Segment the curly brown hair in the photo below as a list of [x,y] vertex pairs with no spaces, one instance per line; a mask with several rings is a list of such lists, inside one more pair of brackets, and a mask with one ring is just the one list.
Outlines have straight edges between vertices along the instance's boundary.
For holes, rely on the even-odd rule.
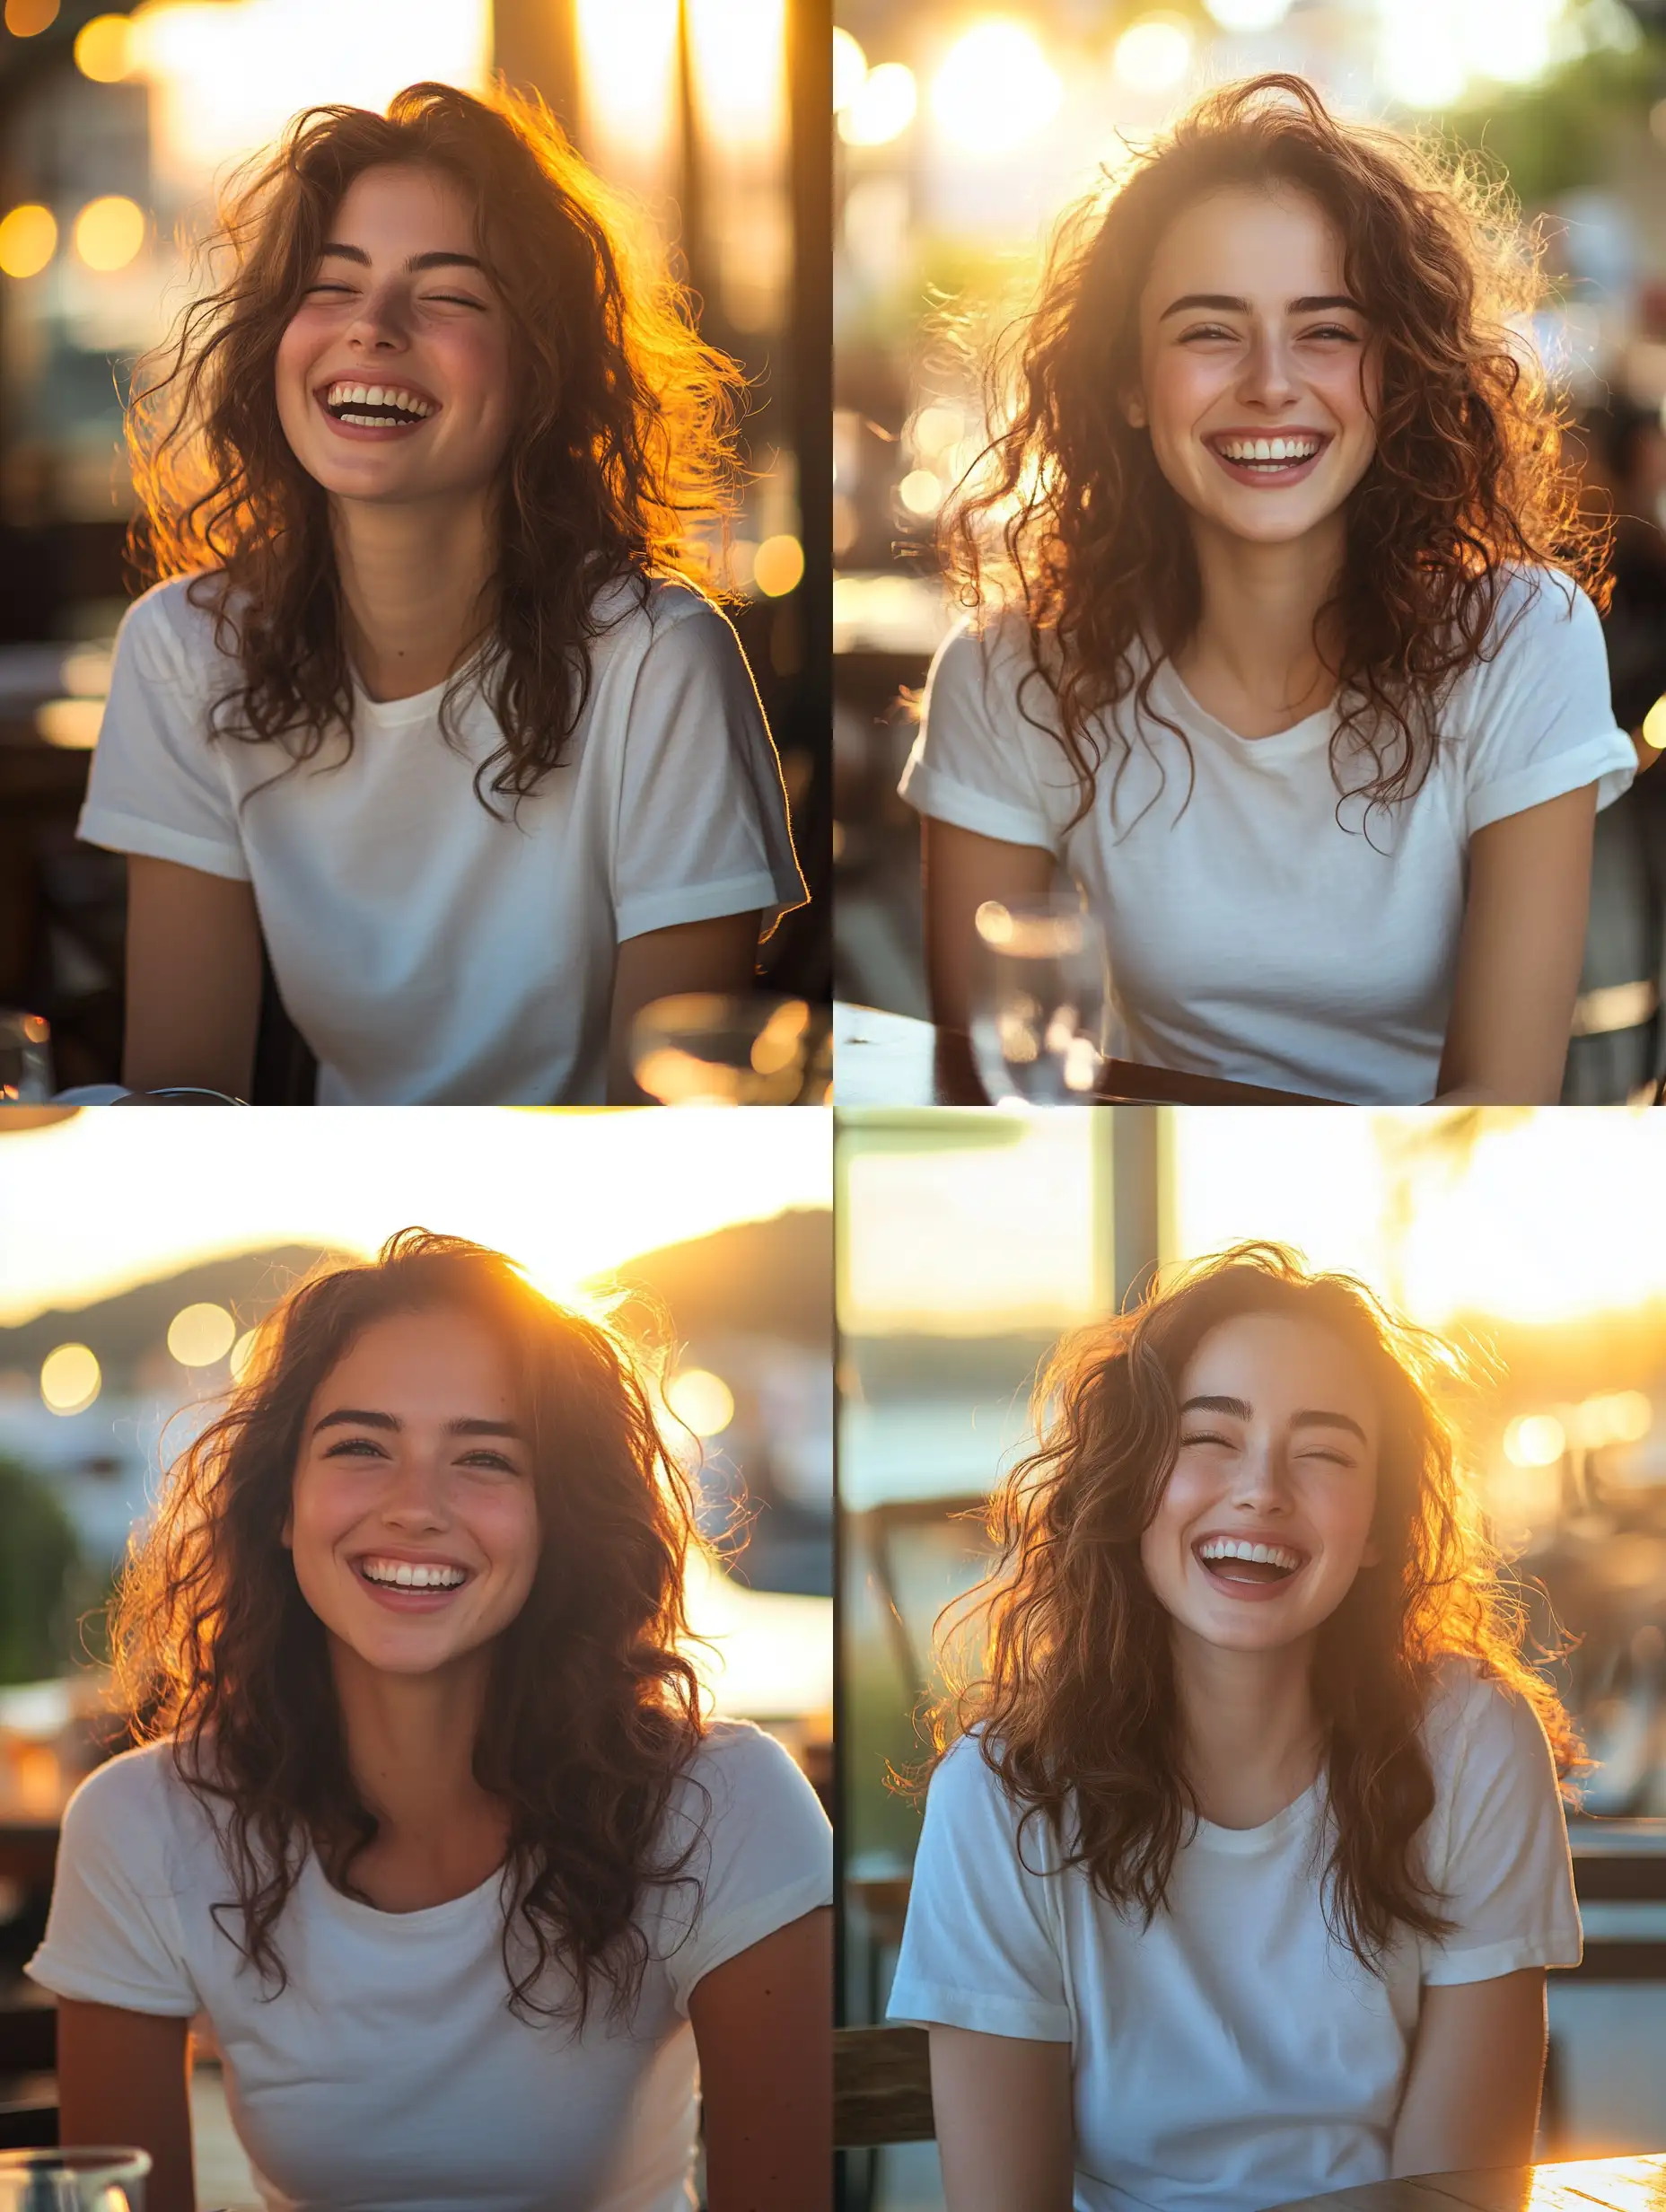
[[1438,1397],[1468,1372],[1453,1347],[1392,1315],[1361,1282],[1309,1271],[1288,1248],[1250,1242],[1193,1264],[1129,1312],[1065,1339],[1039,1375],[1034,1404],[1039,1447],[1013,1469],[991,1500],[987,1523],[1004,1555],[995,1573],[971,1595],[970,1619],[987,1627],[982,1674],[951,1688],[933,1716],[939,1758],[955,1735],[976,1729],[978,1749],[1025,1818],[1045,1818],[1066,1856],[1111,1903],[1153,1917],[1199,1809],[1180,1767],[1179,1722],[1168,1619],[1141,1566],[1141,1536],[1156,1512],[1178,1453],[1179,1383],[1192,1355],[1211,1330],[1244,1313],[1296,1317],[1331,1331],[1357,1355],[1375,1381],[1381,1422],[1374,1538],[1381,1554],[1320,1628],[1311,1678],[1336,1836],[1323,1881],[1332,1933],[1372,1968],[1401,1929],[1436,1937],[1449,1927],[1417,1862],[1416,1839],[1435,1803],[1431,1767],[1419,1734],[1441,1662],[1461,1656],[1538,1713],[1565,1777],[1583,1764],[1580,1742],[1553,1687],[1522,1658],[1527,1614],[1521,1593],[1508,1585],[1457,1462],[1454,1428]]
[[[347,106],[317,107],[295,118],[273,157],[234,180],[200,259],[206,290],[186,307],[165,347],[139,367],[127,419],[132,470],[141,505],[128,551],[141,583],[190,574],[192,602],[215,612],[216,643],[239,661],[240,682],[214,704],[217,735],[279,744],[295,763],[311,759],[336,728],[352,743],[352,690],[326,494],[294,455],[279,421],[274,372],[281,335],[302,302],[342,196],[365,169],[396,163],[435,171],[460,190],[474,211],[478,251],[510,318],[516,412],[495,493],[496,557],[475,641],[487,647],[480,680],[504,741],[476,777],[476,792],[517,802],[557,767],[588,699],[599,596],[609,584],[645,584],[654,568],[711,581],[706,540],[733,512],[740,369],[697,336],[690,306],[637,213],[582,162],[542,104],[501,89],[488,101],[431,82],[400,92],[383,116]],[[444,695],[443,727],[471,676],[467,660]]]
[[[474,1773],[510,1815],[504,1960],[513,2010],[585,2016],[600,1990],[621,2014],[638,1993],[648,1952],[634,1917],[644,1890],[685,1880],[688,1853],[665,1858],[662,1823],[674,1786],[706,1730],[697,1675],[685,1651],[684,1569],[695,1527],[689,1484],[660,1435],[636,1354],[610,1330],[550,1302],[501,1254],[466,1241],[411,1228],[390,1240],[374,1263],[327,1261],[267,1315],[229,1403],[173,1465],[156,1520],[135,1536],[110,1617],[117,1690],[139,1740],[170,1740],[179,1777],[216,1820],[242,1926],[240,1947],[265,1978],[285,1987],[278,1925],[309,1848],[350,1896],[354,1864],[378,1830],[351,1771],[324,1630],[303,1597],[282,1540],[305,1416],[315,1391],[365,1329],[390,1314],[452,1309],[481,1318],[504,1347],[521,1399],[539,1510],[541,1551],[526,1605],[495,1641]],[[532,1992],[552,1962],[572,1976],[571,1998],[539,2004]]]
[[1362,755],[1371,777],[1346,786],[1376,805],[1414,796],[1436,755],[1440,709],[1457,677],[1497,649],[1496,617],[1506,570],[1560,569],[1604,602],[1605,530],[1580,517],[1575,479],[1561,461],[1562,408],[1535,357],[1507,325],[1539,303],[1539,244],[1474,162],[1446,162],[1390,130],[1336,119],[1303,78],[1274,74],[1208,92],[1114,181],[1069,209],[1055,234],[1036,304],[998,340],[985,368],[990,438],[943,512],[944,565],[967,606],[1002,597],[1023,609],[1032,661],[1019,697],[1039,680],[1052,711],[1024,716],[1061,745],[1081,791],[1073,827],[1092,806],[1097,777],[1120,740],[1098,718],[1133,693],[1136,712],[1186,737],[1150,700],[1157,672],[1197,630],[1201,580],[1183,506],[1122,404],[1139,382],[1139,302],[1158,242],[1185,208],[1223,189],[1293,189],[1314,200],[1340,233],[1348,292],[1361,305],[1381,360],[1375,456],[1348,501],[1344,566],[1315,623],[1315,639],[1334,638],[1338,715],[1329,758],[1339,793],[1345,750]]

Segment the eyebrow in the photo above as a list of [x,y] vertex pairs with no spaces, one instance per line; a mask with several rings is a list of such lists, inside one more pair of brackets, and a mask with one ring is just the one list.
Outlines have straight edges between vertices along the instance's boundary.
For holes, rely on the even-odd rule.
[[[419,254],[410,258],[405,265],[408,272],[417,273],[434,268],[451,267],[469,268],[485,274],[485,264],[476,256],[465,253],[436,250]],[[367,268],[371,265],[371,257],[364,249],[342,242],[329,242],[320,249],[320,259],[333,257],[344,259]]]
[[[1179,298],[1164,310],[1159,320],[1165,320],[1180,312],[1199,310],[1247,313],[1250,312],[1250,303],[1245,298],[1222,294],[1187,294]],[[1356,302],[1346,295],[1305,295],[1288,302],[1286,312],[1292,314],[1301,314],[1340,309],[1363,313]]]
[[[337,1409],[320,1418],[312,1429],[313,1436],[332,1426],[364,1426],[391,1433],[400,1433],[404,1426],[398,1418],[384,1411],[356,1409]],[[524,1442],[524,1433],[516,1424],[487,1418],[464,1417],[449,1421],[443,1426],[448,1436],[497,1436]]]
[[[1290,1425],[1293,1429],[1320,1426],[1340,1428],[1355,1435],[1363,1445],[1370,1443],[1365,1431],[1359,1422],[1341,1412],[1318,1409],[1298,1410],[1293,1417]],[[1229,1396],[1199,1396],[1188,1400],[1179,1409],[1182,1417],[1193,1411],[1214,1411],[1247,1422],[1251,1418],[1252,1409],[1247,1400]]]

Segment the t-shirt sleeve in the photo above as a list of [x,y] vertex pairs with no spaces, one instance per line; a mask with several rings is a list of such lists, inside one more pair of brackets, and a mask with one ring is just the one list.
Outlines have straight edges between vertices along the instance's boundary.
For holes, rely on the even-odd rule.
[[[1536,1713],[1526,1700],[1490,1682],[1472,1678],[1443,1753],[1436,1751],[1437,1778],[1449,1794],[1443,1867],[1434,1871],[1446,1899],[1440,1909],[1456,1927],[1442,1941],[1425,1945],[1424,1980],[1435,1987],[1486,1980],[1530,1967],[1574,1966],[1582,1954],[1582,1938],[1565,1821],[1550,1746]],[[1450,1771],[1442,1778],[1437,1768],[1450,1760]]]
[[27,1975],[61,1997],[99,2003],[149,2014],[188,2017],[201,2009],[201,2000],[184,1963],[185,1945],[174,1887],[169,1874],[168,1830],[153,1756],[129,1754],[96,1771],[73,1795],[63,1818],[46,1938],[24,1968]]
[[[153,592],[129,609],[118,632],[110,691],[91,768],[88,794],[77,828],[84,842],[127,853],[171,861],[221,878],[247,882],[250,876],[232,798],[208,732],[204,689],[192,680],[184,645],[176,633],[162,592]],[[177,598],[184,585],[162,587]]]
[[617,938],[621,942],[661,928],[757,909],[765,915],[764,934],[808,896],[794,853],[780,766],[738,637],[720,610],[705,603],[663,624],[647,648],[637,677],[624,744],[614,874]]
[[[689,1994],[705,1975],[785,1926],[833,1902],[832,1830],[811,1786],[785,1748],[762,1730],[730,1724],[713,1730],[684,1803],[685,1815],[701,1830],[704,1840],[688,1870],[700,1875],[702,1892],[687,1935],[670,1953],[668,1970],[678,2009],[687,2014]],[[709,1807],[699,1795],[702,1786],[710,1795]]]
[[900,1955],[887,2008],[891,2020],[950,2025],[1026,2040],[1069,2041],[1074,2034],[1059,1943],[1043,1886],[1057,1876],[1039,1871],[1045,1832],[1038,1818],[1024,1827],[1020,1856],[1019,1814],[972,1739],[965,1739],[952,1749],[932,1777],[920,1845],[916,1858]]
[[[1075,784],[1062,750],[1023,717],[1020,692],[1024,672],[1005,634],[994,626],[980,634],[963,625],[953,630],[934,656],[923,700],[921,726],[899,786],[904,799],[924,815],[989,838],[1058,852],[1063,825],[1074,810]],[[1038,746],[1057,756],[1042,766]],[[1029,684],[1031,693],[1039,690],[1039,676]]]
[[1470,835],[1495,821],[1589,785],[1596,785],[1600,809],[1621,795],[1635,774],[1635,754],[1631,741],[1614,721],[1606,648],[1597,610],[1583,592],[1558,574],[1545,571],[1520,611],[1502,610],[1506,630],[1494,655],[1469,673],[1472,715],[1466,742],[1466,827]]

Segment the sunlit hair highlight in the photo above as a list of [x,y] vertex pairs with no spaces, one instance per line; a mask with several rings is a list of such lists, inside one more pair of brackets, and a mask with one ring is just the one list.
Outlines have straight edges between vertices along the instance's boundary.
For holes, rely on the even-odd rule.
[[967,1732],[1014,1803],[1051,1829],[1065,1863],[1082,1866],[1103,1897],[1147,1921],[1162,1908],[1178,1856],[1200,1811],[1183,1773],[1170,1620],[1145,1576],[1139,1549],[1176,1463],[1180,1379],[1198,1344],[1219,1324],[1247,1313],[1295,1318],[1333,1332],[1362,1360],[1377,1395],[1381,1428],[1374,1539],[1381,1551],[1320,1630],[1311,1687],[1326,1740],[1324,1770],[1336,1834],[1324,1877],[1325,1909],[1333,1935],[1373,1970],[1400,1932],[1437,1937],[1449,1927],[1418,1858],[1418,1837],[1434,1805],[1434,1777],[1419,1732],[1442,1662],[1463,1659],[1539,1716],[1565,1776],[1583,1764],[1574,1729],[1549,1682],[1523,1658],[1526,1608],[1507,1580],[1457,1458],[1457,1437],[1440,1398],[1467,1374],[1455,1347],[1390,1313],[1362,1283],[1310,1270],[1285,1247],[1252,1242],[1191,1265],[1127,1312],[1065,1339],[1040,1374],[1034,1401],[1039,1445],[996,1489],[987,1516],[1001,1563],[969,1601],[960,1627],[982,1631],[980,1670],[951,1683],[933,1715],[938,1756]]
[[1151,702],[1155,675],[1197,630],[1201,584],[1184,505],[1161,472],[1146,433],[1128,424],[1123,402],[1140,384],[1139,302],[1155,250],[1175,218],[1221,189],[1294,190],[1316,201],[1341,236],[1347,289],[1368,320],[1381,373],[1374,458],[1347,502],[1345,563],[1315,627],[1339,687],[1330,766],[1338,789],[1387,805],[1419,790],[1440,746],[1440,711],[1458,677],[1495,651],[1504,631],[1497,614],[1508,571],[1561,570],[1605,604],[1607,532],[1579,515],[1575,478],[1561,459],[1562,406],[1530,345],[1511,328],[1540,303],[1539,243],[1476,161],[1450,159],[1393,131],[1336,118],[1304,79],[1276,74],[1213,90],[1059,223],[1033,306],[991,347],[984,364],[989,442],[943,510],[943,560],[964,605],[1021,609],[1029,628],[1030,664],[1020,696],[1026,719],[1060,743],[1078,786],[1081,821],[1108,764],[1115,782],[1128,756],[1127,740],[1109,731],[1108,711],[1132,696],[1136,718],[1186,734]]
[[[662,1439],[636,1353],[608,1327],[548,1301],[501,1254],[458,1239],[408,1229],[390,1241],[375,1263],[326,1261],[269,1313],[226,1407],[172,1466],[155,1521],[136,1534],[111,1614],[116,1690],[138,1739],[170,1741],[179,1777],[214,1816],[236,1898],[215,1913],[267,1984],[285,1987],[278,1924],[310,1848],[349,1896],[355,1864],[378,1830],[351,1773],[323,1627],[304,1600],[282,1538],[312,1395],[366,1328],[390,1315],[442,1311],[477,1317],[504,1347],[516,1384],[536,1486],[541,1551],[527,1603],[494,1645],[474,1775],[510,1813],[503,1955],[512,2009],[584,2019],[600,1996],[619,2014],[635,2000],[647,1961],[636,1909],[651,1888],[695,1880],[661,1833],[673,1788],[706,1731],[701,1696],[688,1651],[683,1576],[696,1526],[688,1481]],[[552,1965],[571,1976],[570,1990],[539,1994]]]
[[[541,103],[502,89],[486,100],[431,82],[400,92],[384,116],[344,105],[313,108],[294,120],[275,154],[238,172],[198,259],[197,290],[164,347],[139,365],[127,421],[130,461],[140,504],[129,550],[142,583],[193,574],[192,601],[215,614],[217,644],[238,661],[239,682],[215,703],[214,728],[224,740],[276,742],[294,761],[311,760],[335,728],[351,743],[352,692],[327,496],[293,452],[279,421],[274,373],[281,336],[306,294],[343,195],[364,171],[388,163],[434,171],[460,191],[474,213],[478,250],[510,320],[514,417],[495,499],[496,564],[475,617],[480,684],[504,733],[503,748],[477,774],[476,792],[514,803],[537,788],[559,762],[588,699],[598,593],[667,569],[710,584],[710,551],[734,508],[740,370],[697,335],[691,307],[639,212],[586,167]],[[454,708],[473,675],[467,663],[447,687],[442,724],[454,736]]]

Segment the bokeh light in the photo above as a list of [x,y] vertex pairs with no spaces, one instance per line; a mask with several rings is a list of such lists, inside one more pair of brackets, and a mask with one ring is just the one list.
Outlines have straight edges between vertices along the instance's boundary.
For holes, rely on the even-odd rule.
[[665,1401],[674,1418],[702,1440],[723,1433],[733,1419],[736,1406],[732,1391],[720,1376],[706,1369],[688,1368],[674,1374],[665,1385]]
[[241,1380],[255,1347],[258,1332],[252,1329],[243,1332],[234,1342],[228,1358],[228,1365],[233,1380]]
[[1642,735],[1646,744],[1655,750],[1666,750],[1666,694],[1654,702],[1642,724]]
[[1512,1464],[1520,1468],[1539,1468],[1553,1465],[1563,1457],[1568,1442],[1562,1424],[1551,1414],[1522,1416],[1511,1421],[1505,1428],[1503,1449]]
[[1217,24],[1227,31],[1254,31],[1271,28],[1281,22],[1289,12],[1292,0],[1204,0],[1209,13]]
[[6,0],[4,20],[6,30],[16,37],[26,38],[37,35],[49,28],[60,13],[60,0]]
[[794,535],[784,533],[767,538],[758,548],[752,563],[752,585],[764,597],[782,597],[795,589],[804,574],[804,557],[802,545]]
[[57,222],[48,207],[36,203],[25,203],[12,208],[0,223],[0,272],[13,278],[26,278],[38,273],[49,263],[56,250],[57,236]]
[[144,241],[146,224],[145,213],[135,201],[122,195],[103,195],[84,205],[73,225],[75,252],[88,268],[101,273],[110,273],[125,268],[136,258]]
[[839,135],[846,143],[857,145],[879,145],[897,138],[913,122],[917,108],[917,89],[913,72],[902,63],[884,63],[869,71],[838,116]]
[[232,1348],[238,1333],[233,1318],[224,1307],[210,1303],[197,1303],[177,1312],[168,1330],[167,1344],[171,1355],[182,1365],[194,1368],[212,1365],[224,1358]]
[[954,43],[933,83],[931,100],[933,115],[943,136],[969,152],[1010,152],[1036,136],[1056,116],[1063,101],[1063,83],[1030,29],[1007,19],[994,19],[972,26]]
[[135,58],[135,43],[132,23],[127,16],[109,13],[91,18],[76,34],[74,48],[75,63],[85,76],[97,83],[120,82],[133,71]]
[[867,57],[859,42],[849,31],[836,26],[833,31],[832,69],[834,110],[836,113],[843,112],[858,93],[868,73]]
[[1183,81],[1192,63],[1193,48],[1191,37],[1184,22],[1163,14],[1136,21],[1118,40],[1114,52],[1114,66],[1118,79],[1136,92],[1153,94],[1171,92]]
[[43,1403],[56,1415],[72,1415],[86,1409],[98,1397],[102,1382],[99,1361],[89,1347],[77,1342],[57,1347],[43,1360],[39,1384]]

